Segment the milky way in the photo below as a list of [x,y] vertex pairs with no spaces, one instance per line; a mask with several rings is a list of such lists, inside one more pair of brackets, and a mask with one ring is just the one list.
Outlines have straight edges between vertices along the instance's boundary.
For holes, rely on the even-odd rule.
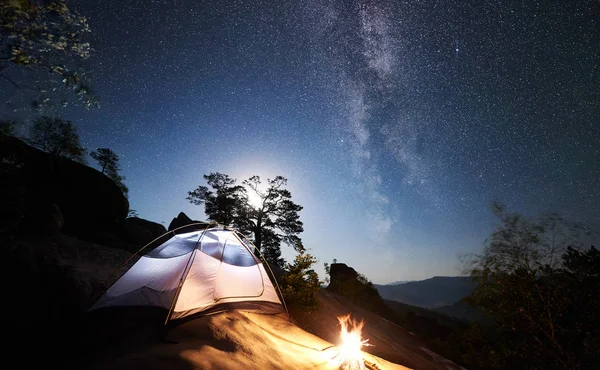
[[[337,259],[352,266],[376,282],[417,279],[438,275],[456,275],[459,254],[480,249],[494,222],[488,207],[494,199],[505,203],[510,210],[532,215],[554,210],[579,221],[600,223],[600,6],[597,2],[399,1],[306,1],[296,2],[224,1],[102,1],[81,1],[72,6],[89,17],[93,54],[86,64],[103,107],[89,112],[70,107],[60,113],[76,123],[87,148],[110,146],[121,156],[132,207],[144,218],[167,224],[182,210],[194,218],[203,218],[202,209],[185,202],[186,192],[200,184],[204,173],[220,170],[240,179],[256,174],[266,177],[282,174],[287,177],[295,199],[306,208],[300,213],[305,225],[303,240],[322,263]],[[285,248],[284,254],[289,261],[293,254]]]

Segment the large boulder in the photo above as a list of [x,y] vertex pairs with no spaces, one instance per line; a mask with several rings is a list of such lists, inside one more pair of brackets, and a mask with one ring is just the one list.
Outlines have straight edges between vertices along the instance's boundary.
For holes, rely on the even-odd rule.
[[352,268],[343,263],[332,263],[330,266],[330,283],[328,287],[329,290],[336,291],[340,290],[343,285],[350,281],[356,280],[359,274]]
[[137,217],[131,217],[123,220],[123,233],[125,238],[128,242],[136,245],[143,246],[167,232],[166,228],[163,225]]
[[[52,228],[62,226],[62,232],[90,240],[99,231],[115,231],[119,223],[126,219],[129,208],[128,200],[114,181],[93,168],[69,159],[49,154],[30,146],[18,138],[0,135],[0,205],[0,229],[17,230],[27,234],[34,225],[28,225],[28,220],[35,220],[36,213],[50,211],[50,216],[55,218]],[[61,222],[56,209],[58,209],[62,218]]]
[[61,233],[64,225],[64,218],[60,209],[56,204],[41,204],[36,207],[28,211],[24,216],[21,222],[21,227],[28,235],[45,236],[55,236]]
[[85,348],[78,345],[88,336],[95,337],[98,331],[87,330],[87,310],[110,286],[114,281],[136,261],[130,253],[116,248],[107,247],[62,234],[51,239],[32,237],[21,238],[17,235],[0,232],[0,242],[4,255],[0,262],[0,270],[13,281],[5,286],[5,293],[9,303],[15,305],[22,320],[8,319],[3,326],[3,334],[11,340],[4,351],[14,357],[28,352],[22,344],[30,341],[31,333],[35,333],[36,347],[36,358],[25,358],[29,368],[36,368],[38,362],[46,364],[60,363],[63,368],[72,369],[83,367],[69,365],[72,359],[78,356]]
[[129,222],[126,219],[123,223],[122,234],[125,240],[129,243],[136,246],[143,246],[149,243],[154,239],[150,231],[137,223]]
[[343,263],[334,263],[330,265],[330,282],[326,289],[349,299],[354,303],[366,309],[386,317],[390,312],[383,299],[379,294],[377,290],[369,280],[365,276],[358,273],[357,271]]
[[201,221],[193,220],[188,217],[184,212],[180,212],[177,217],[173,219],[169,225],[168,230],[169,231],[173,230],[177,228],[191,224],[196,223],[203,222]]

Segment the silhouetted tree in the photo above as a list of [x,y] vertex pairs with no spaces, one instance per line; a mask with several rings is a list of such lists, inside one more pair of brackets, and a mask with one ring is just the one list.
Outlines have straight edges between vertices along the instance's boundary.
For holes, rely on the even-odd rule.
[[599,324],[597,311],[600,288],[598,280],[598,267],[592,267],[598,260],[598,252],[593,248],[587,252],[579,252],[589,231],[580,225],[570,222],[555,214],[544,215],[538,219],[529,219],[515,213],[507,213],[502,205],[496,203],[492,209],[501,222],[486,242],[483,253],[473,256],[469,269],[476,283],[473,293],[465,301],[482,310],[495,324],[501,336],[497,350],[500,357],[499,366],[506,368],[553,368],[560,369],[585,367],[587,361],[598,354],[597,336]]
[[328,284],[330,281],[330,267],[329,263],[325,262],[324,263],[325,276],[324,283]]
[[565,350],[569,352],[573,358],[578,359],[579,364],[583,366],[595,364],[600,355],[600,252],[592,245],[588,250],[582,251],[569,247],[563,256],[563,281],[566,290],[569,294],[569,303],[559,323],[559,330],[565,331],[566,341]]
[[46,152],[59,156],[66,157],[81,163],[85,163],[85,156],[86,150],[81,146],[79,136],[75,127],[71,121],[67,121],[61,118],[54,118],[46,116],[42,116],[35,119],[29,133],[29,138],[28,142],[33,145]]
[[[82,39],[90,31],[86,18],[70,9],[64,0],[16,0],[0,2],[0,78],[20,91],[33,94],[33,104],[36,109],[59,103],[63,105],[67,102],[51,93],[56,90],[55,86],[60,83],[67,89],[72,91],[85,106],[89,107],[97,103],[90,89],[88,80],[84,76],[84,72],[77,62],[88,58],[90,54],[90,45]],[[16,67],[22,71],[35,73],[35,85],[23,85],[14,79],[11,66]],[[39,78],[44,75],[47,80]]]
[[[229,226],[236,224],[236,220],[242,217],[243,209],[248,201],[245,189],[240,185],[235,185],[236,180],[229,177],[228,175],[219,173],[213,173],[203,176],[209,186],[199,186],[193,191],[188,193],[187,200],[196,205],[200,205],[204,204],[205,212],[209,219]],[[209,187],[214,189],[210,191]]]
[[108,148],[99,148],[89,154],[90,156],[97,161],[101,169],[101,173],[105,173],[118,172],[120,168],[118,163],[119,159],[118,155]]
[[283,268],[285,265],[285,260],[281,256],[281,249],[280,247],[281,239],[272,229],[264,228],[262,231],[262,240],[260,250],[265,260],[272,264],[276,265]]
[[119,187],[125,196],[128,197],[128,188],[123,182],[125,179],[125,177],[119,174],[120,168],[118,155],[108,148],[98,148],[97,150],[90,153],[90,156],[96,160],[101,168],[101,172],[105,174],[115,182]]
[[273,179],[267,179],[268,186],[264,191],[260,189],[261,181],[259,176],[253,176],[242,183],[249,188],[249,192],[260,200],[254,206],[247,201],[243,209],[242,216],[237,223],[241,229],[248,230],[253,232],[257,245],[262,245],[262,230],[270,230],[282,241],[293,247],[297,251],[301,251],[304,249],[302,245],[301,240],[298,236],[303,230],[303,224],[299,219],[299,213],[304,208],[291,200],[292,196],[290,191],[284,188],[287,184],[287,179],[281,176],[277,176]]
[[[213,173],[203,176],[210,187],[202,186],[188,193],[187,199],[193,204],[205,206],[205,213],[209,219],[225,225],[233,226],[248,235],[252,235],[255,246],[264,254],[267,261],[281,266],[283,260],[280,257],[280,243],[284,242],[299,251],[305,250],[298,235],[303,231],[303,225],[299,218],[298,212],[304,208],[292,201],[290,191],[284,188],[287,184],[287,179],[281,176],[267,180],[268,186],[263,191],[260,187],[261,181],[259,176],[253,176],[243,181],[243,185],[236,185],[236,180],[231,178],[227,175],[219,173]],[[250,202],[249,193],[258,201]]]

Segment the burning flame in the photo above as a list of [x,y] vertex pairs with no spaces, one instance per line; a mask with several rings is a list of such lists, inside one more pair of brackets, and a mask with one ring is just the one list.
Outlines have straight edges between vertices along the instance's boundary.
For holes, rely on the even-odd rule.
[[362,328],[364,324],[362,321],[358,322],[350,318],[350,314],[343,316],[337,318],[341,326],[341,331],[340,335],[342,343],[339,347],[339,354],[334,357],[338,357],[337,364],[341,370],[365,370],[364,358],[361,349],[362,346],[367,346],[368,339],[364,340],[361,337]]

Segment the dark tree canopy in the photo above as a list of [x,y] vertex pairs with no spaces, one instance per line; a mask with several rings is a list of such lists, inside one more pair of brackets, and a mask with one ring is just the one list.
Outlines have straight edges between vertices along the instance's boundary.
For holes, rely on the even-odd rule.
[[243,186],[235,185],[236,180],[231,178],[227,175],[219,173],[213,173],[203,176],[209,186],[199,186],[193,191],[188,193],[187,199],[193,204],[198,205],[204,204],[205,208],[205,213],[209,219],[228,226],[237,226],[237,221],[242,217],[243,209],[247,202],[247,198],[245,190]]
[[193,204],[205,206],[205,212],[209,219],[225,225],[232,226],[249,235],[253,235],[255,245],[264,255],[268,262],[283,266],[283,260],[281,256],[280,245],[282,241],[299,251],[305,250],[298,235],[303,231],[303,225],[299,218],[299,213],[303,207],[293,202],[290,191],[285,188],[288,180],[281,176],[277,176],[273,179],[268,179],[266,189],[261,189],[261,181],[259,176],[253,176],[241,183],[244,185],[236,185],[236,180],[231,178],[227,175],[219,173],[212,173],[204,176],[209,186],[200,186],[193,191],[189,192],[187,199]]
[[[284,188],[287,184],[287,179],[281,176],[277,176],[273,179],[267,179],[268,186],[265,190],[261,190],[260,185],[262,183],[259,176],[253,176],[243,181],[252,197],[259,200],[255,204],[251,204],[246,197],[246,206],[242,208],[244,212],[239,221],[238,225],[241,229],[253,231],[258,245],[262,245],[263,234],[257,231],[264,229],[268,229],[273,231],[273,233],[264,235],[266,241],[272,244],[282,241],[291,246],[298,252],[304,249],[298,234],[303,231],[303,224],[299,219],[299,213],[304,208],[291,200],[292,196],[290,191]],[[275,238],[280,240],[271,240]]]
[[18,122],[13,120],[1,120],[0,123],[0,134],[6,135],[9,136],[13,136],[15,133],[15,128],[18,124]]
[[271,263],[281,267],[285,265],[285,260],[281,256],[281,250],[280,246],[281,242],[281,237],[275,232],[269,228],[263,228],[261,235],[261,244],[260,249],[265,259]]
[[123,182],[125,179],[125,177],[119,174],[120,168],[119,162],[119,158],[117,154],[109,148],[99,148],[89,154],[90,156],[96,160],[101,168],[101,172],[105,174],[115,182],[119,187],[127,198],[128,195],[128,188]]
[[[87,107],[98,104],[90,90],[89,84],[80,62],[90,57],[90,44],[83,39],[90,31],[86,18],[69,8],[64,0],[14,0],[0,2],[0,78],[4,81],[3,88],[10,86],[32,98],[34,107],[40,109],[47,106],[59,104],[66,105],[67,99],[59,94],[61,89],[55,89],[60,85],[69,90]],[[18,81],[14,79],[13,69],[21,70],[17,75],[28,77]]]
[[473,256],[469,269],[476,283],[476,287],[467,302],[485,313],[495,324],[500,336],[495,355],[498,359],[497,368],[547,368],[552,369],[587,368],[600,353],[600,344],[597,340],[600,335],[600,255],[595,248],[585,249],[586,240],[590,240],[590,229],[569,221],[555,214],[549,214],[536,219],[530,219],[518,214],[505,212],[503,205],[495,204],[494,211],[500,222],[496,229],[488,239],[483,253]]
[[46,152],[59,156],[66,157],[81,163],[85,163],[85,155],[86,151],[80,143],[80,139],[76,129],[72,122],[59,118],[54,118],[46,116],[42,116],[35,119],[29,133],[29,143]]

